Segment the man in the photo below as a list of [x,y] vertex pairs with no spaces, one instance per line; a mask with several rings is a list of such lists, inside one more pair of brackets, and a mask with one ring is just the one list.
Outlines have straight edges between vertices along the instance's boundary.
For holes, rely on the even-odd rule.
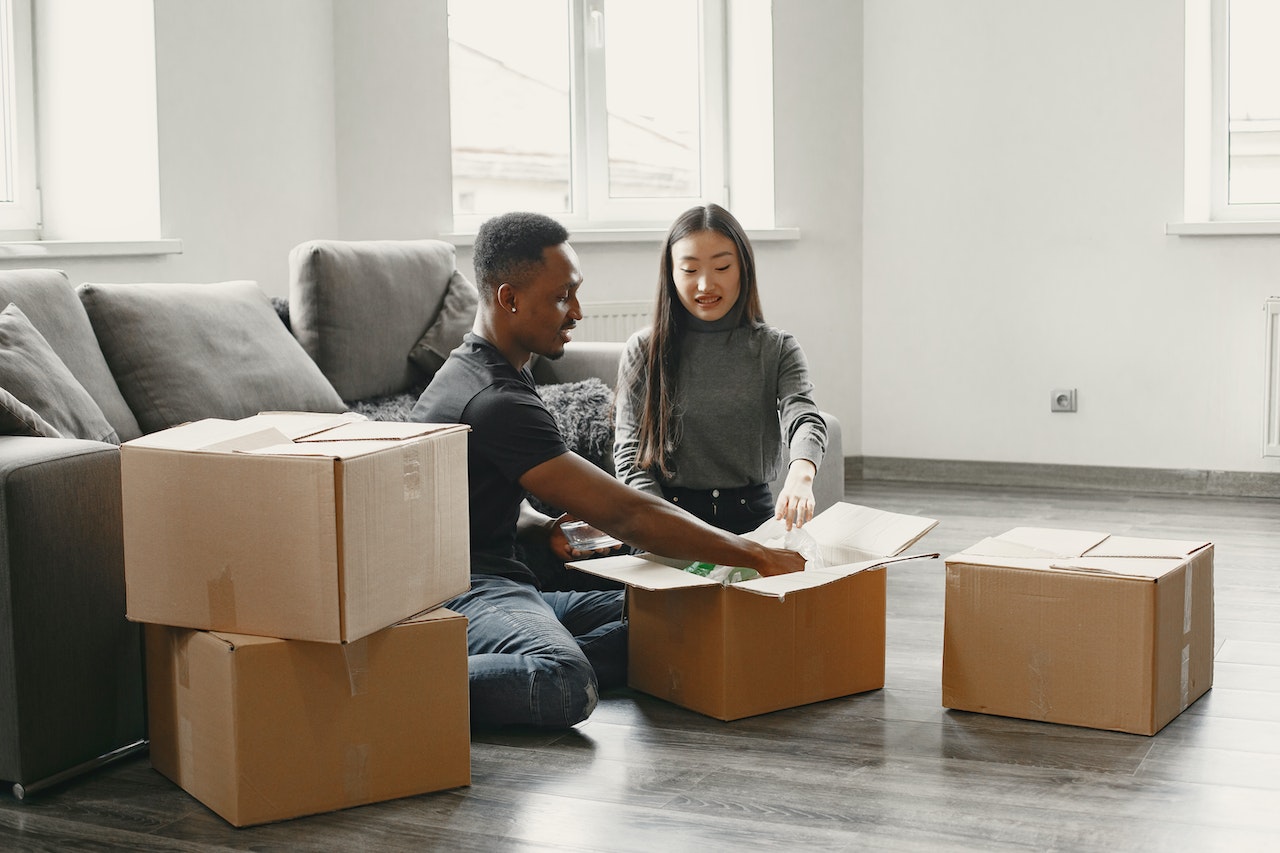
[[538,532],[562,557],[571,554],[556,520],[535,512],[522,501],[525,490],[634,546],[671,557],[755,568],[765,575],[801,570],[805,560],[795,552],[768,548],[705,524],[672,504],[629,487],[567,449],[554,419],[539,398],[528,364],[532,353],[558,359],[582,315],[577,295],[583,279],[565,228],[542,214],[510,213],[484,222],[473,247],[480,302],[473,330],[445,362],[412,411],[414,421],[469,424],[468,459],[472,588],[445,605],[468,617],[469,672],[472,722],[480,726],[516,724],[567,728],[587,718],[597,703],[599,690],[625,684],[626,638],[622,591],[542,592],[532,571],[516,558],[516,537]]

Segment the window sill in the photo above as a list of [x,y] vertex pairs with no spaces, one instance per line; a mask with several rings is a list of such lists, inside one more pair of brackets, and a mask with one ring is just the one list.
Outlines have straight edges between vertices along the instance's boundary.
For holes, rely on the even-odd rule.
[[1280,220],[1255,220],[1253,221],[1208,221],[1174,222],[1166,224],[1166,234],[1174,236],[1239,236],[1280,235]]
[[85,241],[61,240],[0,242],[0,261],[9,259],[144,256],[179,254],[183,251],[181,239],[156,239],[152,240],[119,240]]
[[[570,228],[570,244],[595,243],[660,243],[665,239],[668,229],[664,228],[625,228],[609,229],[605,228],[577,229]],[[795,241],[800,239],[800,230],[795,227],[775,227],[771,228],[747,228],[747,236],[753,243],[771,241]],[[474,244],[475,232],[442,234],[440,238],[457,246],[470,246]]]

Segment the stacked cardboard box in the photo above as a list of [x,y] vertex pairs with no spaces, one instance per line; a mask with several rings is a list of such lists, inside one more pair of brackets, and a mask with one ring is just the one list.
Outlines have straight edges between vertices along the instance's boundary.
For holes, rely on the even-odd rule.
[[944,707],[1148,735],[1156,733],[1210,688],[1213,674],[1213,545],[1205,541],[1174,541],[1115,536],[1089,531],[1017,528],[947,558],[942,687]]
[[629,626],[629,683],[631,687],[721,720],[732,720],[884,687],[885,663],[885,565],[932,554],[903,557],[902,552],[936,525],[936,520],[886,512],[841,502],[814,518],[804,529],[820,544],[823,568],[723,585],[718,581],[682,570],[683,562],[652,555],[611,557],[571,563],[570,567],[626,583]]
[[145,436],[121,447],[128,617],[146,624],[151,759],[155,767],[236,826],[267,822],[470,783],[465,618],[437,607],[469,585],[465,426],[375,423],[356,416],[269,413],[237,421],[204,420]]

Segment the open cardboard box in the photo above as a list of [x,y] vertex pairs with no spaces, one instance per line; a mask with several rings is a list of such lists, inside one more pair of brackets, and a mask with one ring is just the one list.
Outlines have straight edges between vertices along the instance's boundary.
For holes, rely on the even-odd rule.
[[447,600],[470,587],[465,425],[373,422],[354,414],[266,413],[236,421],[209,419],[179,426],[124,443],[121,452],[127,617],[135,621],[301,640],[344,642],[363,637]]
[[247,826],[466,785],[470,783],[470,738],[465,617],[440,607],[348,644],[315,643],[154,625],[145,625],[151,763],[155,768],[235,826]]
[[1213,544],[1206,541],[1178,541],[1115,536],[1093,531],[1016,528],[947,558],[942,690],[944,707],[1147,735],[1156,733],[1210,688],[1213,674]]
[[[681,569],[689,563],[653,555],[609,557],[570,563],[571,568],[626,583],[629,624],[629,686],[718,719],[731,720],[879,688],[884,686],[885,616],[885,565],[938,554],[900,556],[938,523],[931,519],[892,513],[839,502],[803,527],[818,541],[826,568],[744,581],[727,586]],[[748,537],[766,542],[770,524]]]

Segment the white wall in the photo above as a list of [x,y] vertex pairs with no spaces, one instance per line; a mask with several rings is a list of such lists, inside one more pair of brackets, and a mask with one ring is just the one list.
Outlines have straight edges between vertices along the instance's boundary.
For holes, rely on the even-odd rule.
[[[965,0],[865,0],[862,454],[876,456],[1255,471],[1280,471],[1280,459],[1262,459],[1262,300],[1280,292],[1280,237],[1165,237],[1165,224],[1182,218],[1183,3],[1166,0]],[[1078,413],[1050,414],[1050,389],[1078,387]]]
[[341,239],[410,239],[435,237],[452,230],[447,17],[445,0],[334,0],[339,214]]

